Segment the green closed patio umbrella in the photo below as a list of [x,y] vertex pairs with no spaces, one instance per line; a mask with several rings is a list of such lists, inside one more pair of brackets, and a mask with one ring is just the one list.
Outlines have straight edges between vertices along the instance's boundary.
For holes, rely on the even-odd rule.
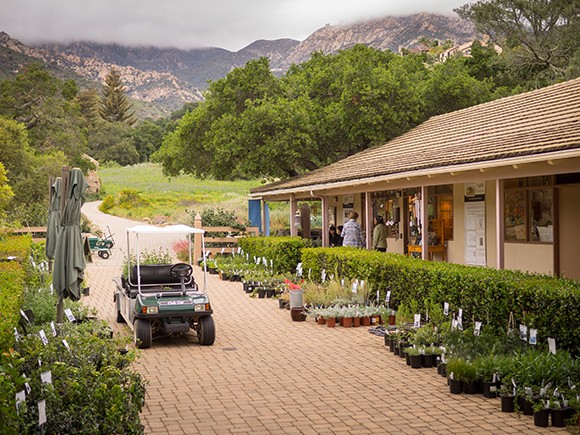
[[81,284],[84,278],[85,261],[80,224],[81,208],[84,201],[83,194],[88,185],[80,169],[74,167],[70,172],[67,181],[63,176],[63,190],[61,194],[66,195],[64,208],[61,217],[61,226],[57,241],[54,259],[53,286],[59,297],[59,305],[57,311],[57,322],[61,323],[63,319],[62,304],[63,299],[67,297],[77,301],[81,296]]
[[60,230],[61,222],[60,204],[61,198],[61,178],[57,177],[51,187],[49,214],[47,229],[45,252],[48,259],[54,259],[58,234]]

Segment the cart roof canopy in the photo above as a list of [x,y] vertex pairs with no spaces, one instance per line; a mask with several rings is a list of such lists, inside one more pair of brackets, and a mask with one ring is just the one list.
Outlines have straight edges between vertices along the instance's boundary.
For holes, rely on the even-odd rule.
[[134,227],[127,228],[127,233],[144,234],[202,234],[205,232],[203,229],[190,227],[185,225],[172,225],[161,227],[150,225],[138,225]]

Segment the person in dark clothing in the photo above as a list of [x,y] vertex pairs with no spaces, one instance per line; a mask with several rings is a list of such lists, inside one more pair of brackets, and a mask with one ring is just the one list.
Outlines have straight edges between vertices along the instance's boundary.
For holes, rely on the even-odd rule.
[[329,245],[330,247],[334,247],[341,246],[342,244],[342,239],[339,234],[338,234],[335,226],[331,225],[329,229]]
[[340,238],[340,243],[336,246],[342,246],[343,244],[343,238],[342,234],[343,226],[341,225],[340,224],[337,228],[337,233]]

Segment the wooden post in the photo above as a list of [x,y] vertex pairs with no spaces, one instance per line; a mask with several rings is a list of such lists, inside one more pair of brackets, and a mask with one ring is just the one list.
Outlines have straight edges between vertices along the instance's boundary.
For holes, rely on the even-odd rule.
[[291,236],[295,236],[298,235],[297,227],[296,226],[294,222],[294,218],[297,210],[297,205],[296,201],[295,196],[294,194],[291,194],[290,201],[290,230]]
[[366,240],[365,241],[367,249],[372,249],[372,241],[373,221],[372,208],[371,193],[367,191],[364,194],[365,203],[364,206],[365,226],[365,230]]
[[[195,234],[194,241],[194,257],[193,262],[197,261],[197,259],[201,258],[203,254],[202,251],[202,243],[201,234]],[[197,213],[194,220],[194,228],[198,228],[201,229],[202,227],[202,221],[201,214]]]
[[[49,215],[50,213],[50,209],[52,205],[52,187],[55,181],[55,177],[51,176],[49,176],[49,184],[48,188],[49,194]],[[53,259],[48,259],[48,271],[52,273],[53,267]],[[48,224],[47,226],[47,232],[48,230]],[[48,238],[48,233],[46,235]]]
[[322,230],[322,247],[329,247],[329,231],[328,208],[328,196],[321,196]]
[[426,260],[429,258],[428,253],[428,196],[428,187],[424,186],[421,186],[421,232],[422,238],[421,242],[422,246],[422,259]]
[[496,212],[496,269],[504,269],[505,258],[504,249],[504,243],[505,237],[504,226],[505,222],[504,217],[504,181],[501,179],[496,179],[496,206],[495,204]]

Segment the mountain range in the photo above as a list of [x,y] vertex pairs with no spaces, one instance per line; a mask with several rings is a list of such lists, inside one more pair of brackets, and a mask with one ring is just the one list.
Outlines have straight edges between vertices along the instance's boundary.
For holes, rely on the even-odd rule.
[[302,42],[290,39],[259,40],[236,52],[218,48],[205,48],[186,50],[173,48],[135,47],[87,42],[74,42],[69,44],[53,43],[31,46],[23,44],[0,31],[0,78],[11,78],[25,65],[33,61],[45,63],[58,77],[75,79],[84,87],[101,84],[111,67],[115,67],[121,74],[129,96],[144,103],[137,105],[137,116],[160,116],[180,107],[186,102],[203,100],[203,90],[207,88],[209,81],[214,81],[224,76],[234,68],[244,66],[249,60],[264,57],[269,58],[272,71],[280,76],[292,65],[307,61],[313,52],[332,53],[349,48],[357,44],[363,44],[379,49],[397,51],[402,47],[410,49],[419,45],[422,37],[461,44],[476,38],[476,33],[472,24],[463,19],[428,13],[423,13],[405,17],[382,17],[345,25],[329,25],[317,30]]

